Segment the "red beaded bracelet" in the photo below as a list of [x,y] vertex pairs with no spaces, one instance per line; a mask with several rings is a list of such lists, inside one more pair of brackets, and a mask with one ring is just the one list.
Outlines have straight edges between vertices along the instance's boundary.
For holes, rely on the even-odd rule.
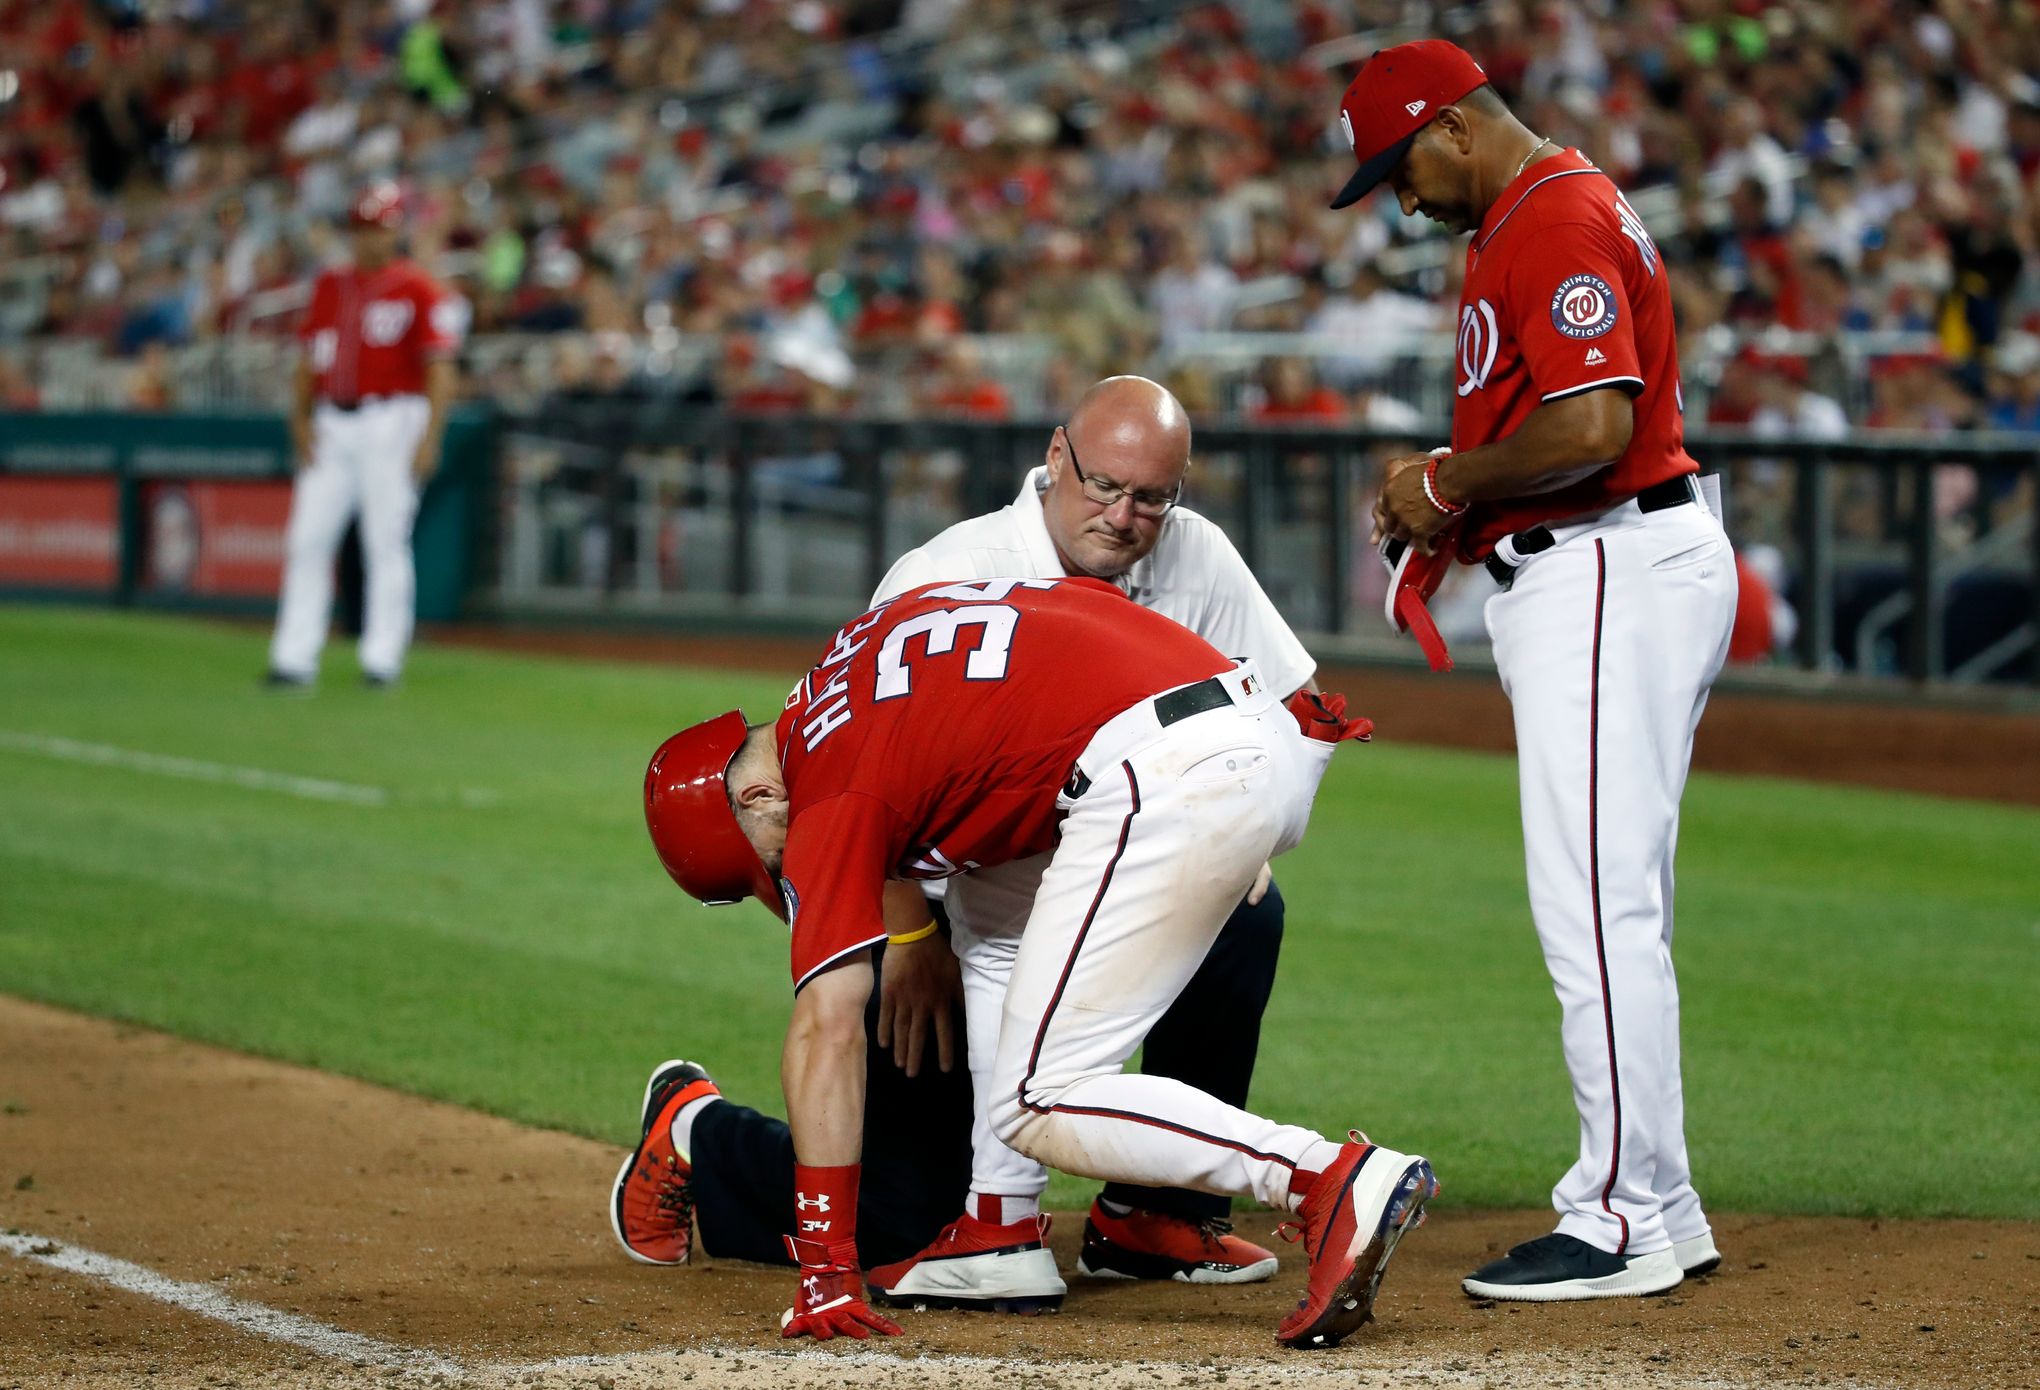
[[1443,499],[1436,485],[1436,472],[1443,457],[1432,457],[1425,467],[1422,481],[1425,494],[1430,503],[1441,513],[1451,517],[1465,513],[1467,505],[1451,505]]

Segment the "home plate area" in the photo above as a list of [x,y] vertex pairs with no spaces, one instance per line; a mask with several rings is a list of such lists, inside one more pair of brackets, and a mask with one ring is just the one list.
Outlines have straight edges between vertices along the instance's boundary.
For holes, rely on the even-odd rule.
[[[1458,1291],[1459,1275],[1548,1223],[1549,1213],[1439,1210],[1396,1254],[1372,1326],[1330,1353],[1287,1352],[1273,1343],[1274,1325],[1304,1285],[1301,1253],[1278,1242],[1284,1265],[1270,1284],[1231,1288],[1073,1279],[1063,1312],[1040,1318],[905,1311],[901,1339],[825,1346],[781,1341],[776,1320],[791,1291],[788,1271],[707,1259],[677,1270],[635,1265],[613,1246],[603,1208],[619,1156],[615,1148],[336,1077],[0,997],[0,1165],[0,1387],[448,1384],[585,1387],[704,1385],[821,1387],[1252,1386],[2025,1386],[2040,1340],[2040,1230],[2013,1222],[1894,1222],[1731,1216],[1718,1222],[1724,1269],[1658,1298],[1553,1306],[1477,1304]],[[1065,1272],[1073,1272],[1081,1215],[1063,1215],[1052,1237]]]

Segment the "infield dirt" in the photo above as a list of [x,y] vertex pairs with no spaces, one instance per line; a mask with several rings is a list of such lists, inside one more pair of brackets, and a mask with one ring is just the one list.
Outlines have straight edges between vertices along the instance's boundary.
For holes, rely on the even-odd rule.
[[[1726,1216],[1717,1223],[1725,1267],[1662,1298],[1536,1308],[1476,1303],[1459,1294],[1456,1279],[1481,1259],[1549,1226],[1548,1212],[1469,1212],[1450,1207],[1450,1156],[1436,1156],[1449,1199],[1395,1257],[1374,1326],[1330,1354],[1285,1353],[1271,1343],[1274,1321],[1302,1290],[1302,1259],[1290,1246],[1272,1283],[1240,1289],[1073,1281],[1063,1313],[1033,1320],[948,1313],[905,1314],[906,1338],[847,1349],[788,1349],[775,1330],[791,1281],[786,1271],[707,1259],[681,1270],[633,1265],[612,1243],[603,1212],[618,1150],[366,1085],[10,999],[0,1005],[0,1227],[133,1262],[168,1276],[460,1363],[436,1376],[289,1346],[0,1251],[0,1387],[455,1383],[612,1389],[654,1385],[964,1387],[1251,1385],[1698,1386],[1833,1384],[1940,1387],[2030,1387],[2040,1358],[2040,1225]],[[1067,1271],[1082,1218],[1064,1214],[1054,1236]],[[1240,1228],[1259,1237],[1275,1216],[1246,1212]],[[617,1077],[617,1104],[633,1106],[638,1078]]]

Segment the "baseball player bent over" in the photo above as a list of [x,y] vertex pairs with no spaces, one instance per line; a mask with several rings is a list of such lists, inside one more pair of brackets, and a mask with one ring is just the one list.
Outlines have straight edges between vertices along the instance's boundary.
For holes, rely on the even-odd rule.
[[435,467],[456,372],[452,359],[465,321],[464,306],[417,265],[396,255],[402,208],[394,186],[379,185],[360,196],[350,213],[354,264],[319,276],[300,334],[303,345],[290,424],[297,463],[286,541],[285,571],[266,684],[282,690],[310,690],[331,619],[334,557],[349,521],[359,512],[365,579],[364,623],[358,651],[364,682],[373,689],[391,686],[400,674],[415,620],[415,583],[411,539],[420,488]]
[[[944,936],[928,923],[931,906],[909,885],[888,900],[901,928],[879,952],[880,989],[868,1013],[867,1143],[877,1146],[860,1199],[860,1232],[879,1300],[1018,1312],[1057,1306],[1065,1290],[1038,1211],[1046,1170],[998,1139],[988,1109],[1005,985],[1047,858],[1040,856],[948,879]],[[1252,657],[1279,695],[1310,688],[1314,665],[1220,529],[1176,502],[1191,458],[1191,427],[1177,400],[1157,383],[1130,376],[1105,379],[1085,394],[1009,507],[958,524],[900,559],[879,587],[874,604],[926,582],[1089,574],[1112,582],[1138,603],[1176,619],[1224,652]],[[612,1225],[628,1253],[648,1263],[677,1264],[691,1252],[690,1209],[699,1214],[701,1243],[713,1254],[769,1259],[792,1228],[792,1146],[783,1122],[722,1100],[702,1067],[678,1060],[661,1065],[644,1095],[641,1148],[621,1170],[610,1202]],[[1282,935],[1283,899],[1264,872],[1224,924],[1206,959],[1144,1040],[1144,1070],[1183,1081],[1232,1105],[1245,1104]],[[1078,1268],[1089,1275],[1243,1283],[1270,1277],[1277,1264],[1272,1253],[1229,1232],[1228,1198],[1203,1192],[1110,1185],[1090,1208]],[[970,1085],[952,1076],[959,955],[968,1007]],[[928,1037],[936,1038],[942,1071],[918,1066]]]
[[1310,739],[1257,672],[1097,579],[997,579],[917,587],[846,626],[773,723],[749,727],[737,711],[679,733],[662,745],[646,775],[647,820],[664,866],[688,893],[711,904],[756,895],[788,917],[796,995],[781,1067],[795,1150],[797,1295],[781,1321],[786,1337],[899,1331],[866,1304],[856,1232],[872,949],[888,936],[882,901],[888,880],[915,882],[1048,854],[1012,964],[987,1091],[992,1132],[1022,1154],[1080,1175],[1254,1197],[1297,1213],[1310,1263],[1308,1292],[1277,1333],[1288,1345],[1332,1345],[1366,1321],[1388,1256],[1437,1187],[1427,1161],[1354,1138],[1343,1144],[1253,1115],[1170,1078],[1122,1073],[1121,1067],[1201,964],[1222,924],[1269,859],[1298,843],[1336,740],[1359,731],[1320,707]]
[[1459,319],[1457,396],[1450,453],[1391,459],[1375,515],[1379,532],[1426,553],[1484,564],[1502,586],[1484,610],[1501,678],[1514,710],[1528,884],[1534,921],[1562,1011],[1562,1040],[1580,1121],[1580,1158],[1553,1190],[1558,1228],[1474,1272],[1463,1285],[1475,1297],[1548,1301],[1658,1293],[1720,1262],[1687,1162],[1679,1056],[1679,1002],[1671,955],[1674,845],[1695,728],[1727,649],[1737,590],[1732,552],[1685,449],[1672,307],[1658,250],[1619,190],[1582,155],[1529,132],[1509,111],[1470,56],[1445,41],[1421,41],[1377,52],[1346,91],[1340,112],[1360,166],[1333,206],[1348,206],[1386,179],[1404,210],[1471,234]]

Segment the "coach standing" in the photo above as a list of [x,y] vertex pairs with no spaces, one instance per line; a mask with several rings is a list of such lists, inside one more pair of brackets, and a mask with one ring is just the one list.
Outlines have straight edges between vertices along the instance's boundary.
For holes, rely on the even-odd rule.
[[364,683],[375,689],[391,685],[400,673],[414,624],[415,580],[410,538],[420,489],[435,467],[456,373],[453,357],[465,322],[464,306],[414,263],[396,255],[403,210],[394,185],[379,185],[361,194],[350,211],[353,264],[320,275],[300,335],[303,344],[290,423],[297,464],[287,536],[287,557],[267,684],[280,689],[308,689],[314,681],[330,618],[335,553],[349,521],[359,512],[365,575],[365,611],[359,654]]
[[1472,1296],[1548,1301],[1658,1293],[1720,1262],[1691,1177],[1683,1131],[1678,997],[1671,955],[1674,844],[1695,727],[1726,652],[1737,592],[1732,552],[1685,450],[1671,302],[1656,247],[1620,191],[1584,157],[1524,128],[1495,93],[1482,69],[1458,47],[1435,39],[1382,50],[1370,59],[1342,98],[1341,119],[1360,166],[1333,206],[1346,207],[1386,180],[1407,216],[1421,212],[1456,233],[1472,232],[1460,308],[1451,453],[1391,459],[1375,517],[1380,532],[1485,565],[1503,588],[1485,607],[1499,673],[1514,710],[1530,907],[1562,1011],[1562,1040],[1580,1120],[1580,1159],[1553,1190],[1557,1231],[1519,1246],[1463,1281]]

